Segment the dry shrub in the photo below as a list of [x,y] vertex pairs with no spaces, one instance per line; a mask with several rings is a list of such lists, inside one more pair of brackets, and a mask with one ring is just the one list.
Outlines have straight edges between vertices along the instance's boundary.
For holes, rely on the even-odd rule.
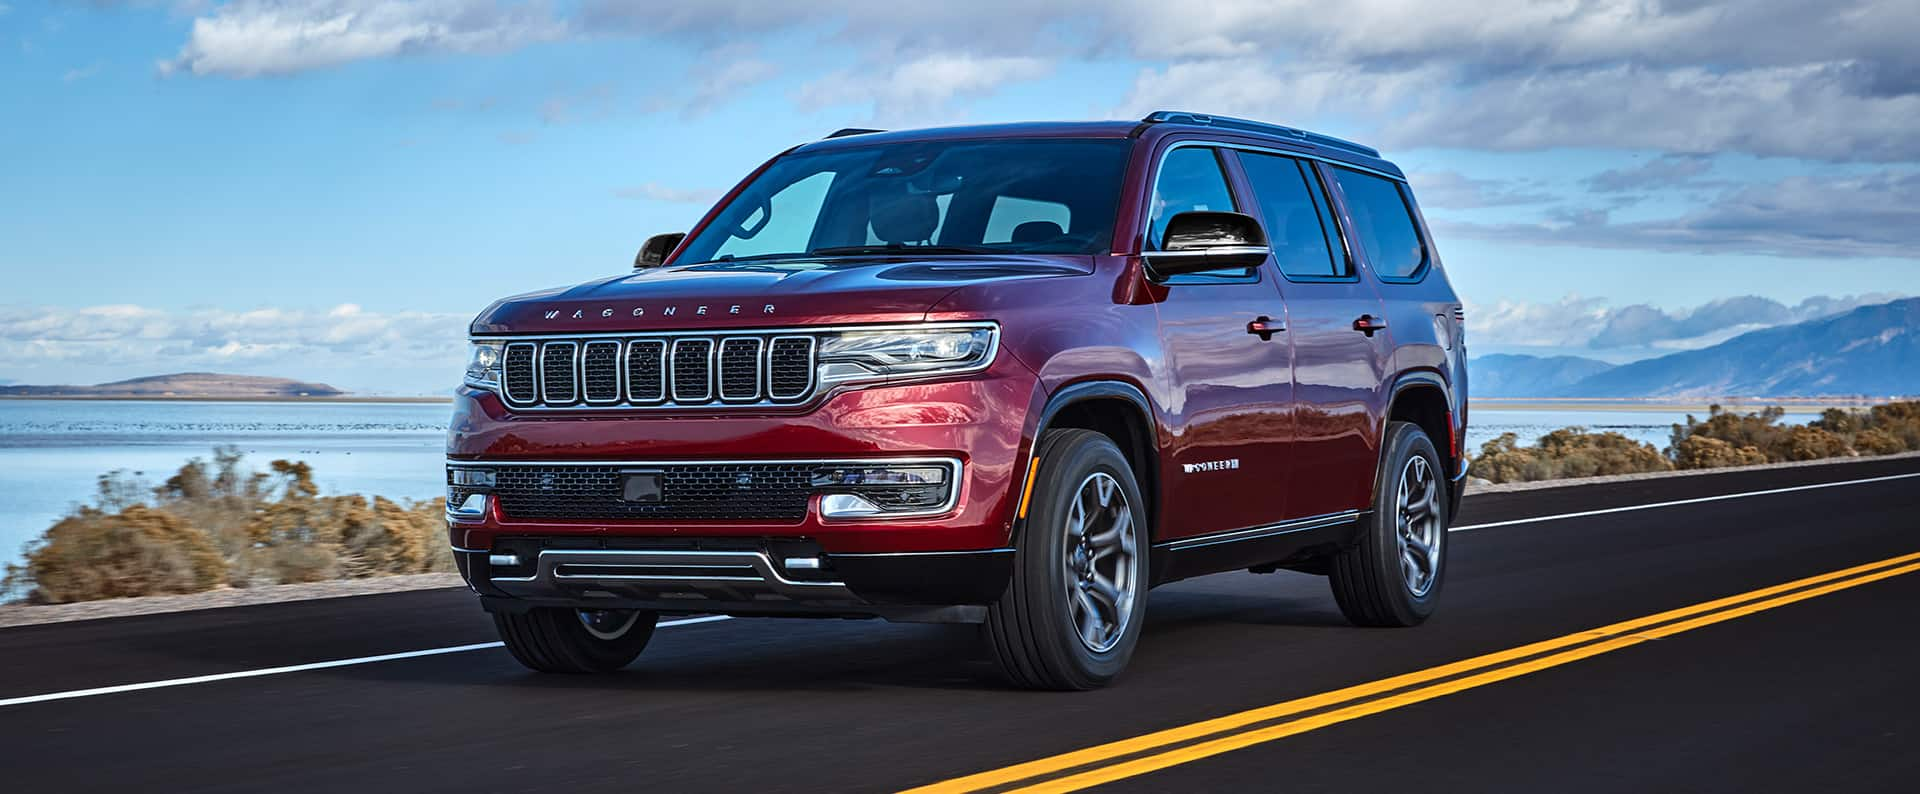
[[100,477],[94,505],[77,507],[28,548],[25,566],[8,566],[4,592],[24,592],[30,601],[59,602],[152,594],[197,592],[224,585],[245,586],[453,570],[453,560],[444,538],[443,499],[404,503],[355,495],[322,496],[305,462],[272,461],[269,474],[249,472],[236,449],[218,448],[211,463],[194,458],[156,489],[119,471]]
[[1473,474],[1494,482],[1514,482],[1648,472],[1671,470],[1674,466],[1651,445],[1635,441],[1617,432],[1590,433],[1583,428],[1566,428],[1543,435],[1533,447],[1518,447],[1516,434],[1508,433],[1483,445],[1481,454],[1470,463]]
[[1678,469],[1700,469],[1759,464],[1767,462],[1767,455],[1755,446],[1734,447],[1731,443],[1718,439],[1704,436],[1688,436],[1677,441],[1670,451]]
[[1908,447],[1901,438],[1886,430],[1875,428],[1860,431],[1854,435],[1852,444],[1855,450],[1863,455],[1887,455],[1905,451]]
[[27,599],[33,603],[57,603],[126,596],[200,592],[218,585],[226,575],[226,563],[207,534],[166,512],[134,504],[112,514],[84,506],[51,527],[28,556],[24,567],[9,567],[9,586],[19,576],[29,577],[34,586]]

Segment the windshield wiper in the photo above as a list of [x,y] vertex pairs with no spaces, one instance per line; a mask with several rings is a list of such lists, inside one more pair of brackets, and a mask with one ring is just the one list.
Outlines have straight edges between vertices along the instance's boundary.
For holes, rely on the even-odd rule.
[[822,247],[808,251],[809,255],[818,256],[857,255],[915,255],[922,254],[945,255],[983,254],[1002,253],[999,249],[981,246],[925,245],[908,246],[901,244],[885,244],[883,245],[859,245]]

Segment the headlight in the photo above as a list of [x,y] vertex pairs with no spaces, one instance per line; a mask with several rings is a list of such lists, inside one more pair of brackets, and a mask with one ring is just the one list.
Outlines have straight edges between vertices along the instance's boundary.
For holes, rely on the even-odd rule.
[[990,326],[945,327],[854,330],[820,335],[819,352],[819,381],[824,386],[851,381],[940,376],[980,371],[990,365],[997,347],[997,328]]
[[471,344],[470,358],[465,373],[465,383],[472,386],[489,389],[498,389],[501,380],[503,343],[497,342],[482,342],[476,341]]

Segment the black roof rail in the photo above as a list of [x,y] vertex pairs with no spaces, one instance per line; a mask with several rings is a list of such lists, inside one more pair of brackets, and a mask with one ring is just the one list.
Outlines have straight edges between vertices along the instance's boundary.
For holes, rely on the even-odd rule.
[[1142,123],[1174,123],[1200,125],[1226,129],[1239,129],[1277,135],[1330,148],[1338,149],[1373,158],[1380,158],[1380,152],[1374,148],[1343,139],[1287,126],[1231,117],[1180,111],[1163,110],[1152,112],[1142,119]]
[[827,139],[873,133],[884,132],[886,130],[862,128],[843,128],[833,132],[826,136]]

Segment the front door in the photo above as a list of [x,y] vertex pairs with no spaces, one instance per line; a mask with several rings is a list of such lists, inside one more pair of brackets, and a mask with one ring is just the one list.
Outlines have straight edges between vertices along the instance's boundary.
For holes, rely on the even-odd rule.
[[1293,356],[1293,463],[1288,479],[1288,518],[1305,518],[1367,508],[1371,496],[1385,407],[1384,377],[1389,368],[1392,347],[1386,329],[1369,331],[1361,318],[1384,323],[1382,304],[1375,285],[1358,267],[1361,252],[1349,252],[1320,168],[1312,161],[1244,149],[1234,153],[1252,191],[1274,254],[1271,264],[1281,275],[1278,287],[1289,307],[1287,335]]
[[[1169,540],[1273,524],[1288,515],[1287,490],[1274,486],[1286,480],[1289,464],[1286,448],[1293,434],[1289,410],[1293,402],[1290,349],[1285,333],[1250,333],[1250,324],[1264,322],[1277,329],[1286,323],[1286,308],[1267,268],[1245,271],[1174,276],[1159,282],[1157,312],[1169,393],[1162,398],[1168,414],[1172,465],[1164,473],[1165,504],[1182,506],[1164,513],[1160,538]],[[1244,210],[1229,187],[1218,151],[1212,147],[1184,146],[1167,152],[1157,177],[1145,247],[1156,250],[1168,218],[1185,210]]]

